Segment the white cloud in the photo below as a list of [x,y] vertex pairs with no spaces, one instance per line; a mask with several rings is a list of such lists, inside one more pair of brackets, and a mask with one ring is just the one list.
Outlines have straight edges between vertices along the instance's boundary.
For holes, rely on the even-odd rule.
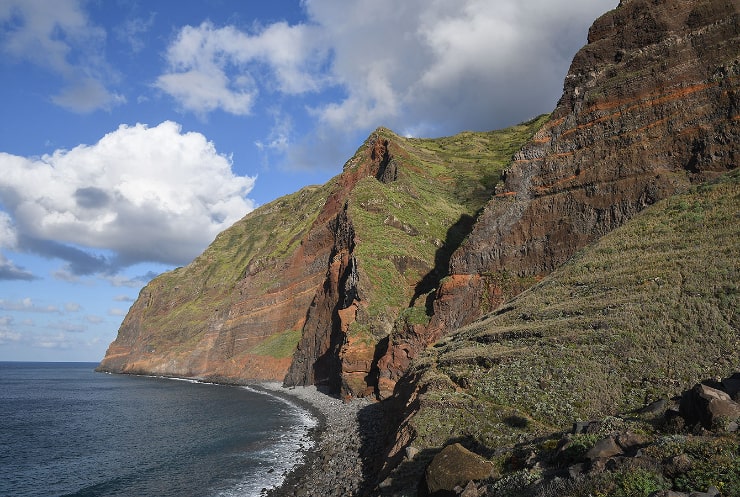
[[11,218],[7,213],[0,211],[0,248],[15,248],[17,245],[17,234]]
[[150,31],[154,24],[156,13],[150,12],[148,19],[140,18],[135,18],[129,19],[119,26],[114,30],[116,37],[121,41],[125,42],[130,48],[131,52],[138,53],[142,51],[146,46],[143,36]]
[[87,326],[82,323],[73,322],[69,321],[60,321],[49,323],[47,326],[48,329],[59,330],[63,332],[70,333],[82,333],[87,331]]
[[64,304],[64,307],[65,311],[70,312],[77,312],[81,310],[81,306],[79,303],[73,302],[68,302]]
[[67,349],[71,348],[75,345],[75,341],[68,337],[65,333],[60,331],[59,333],[51,335],[49,334],[41,334],[30,336],[31,346],[48,349]]
[[13,318],[6,316],[0,316],[0,346],[9,343],[13,343],[21,341],[22,335],[19,333],[12,330]]
[[273,109],[271,113],[273,120],[273,125],[265,141],[259,140],[255,142],[256,147],[261,151],[270,150],[280,152],[284,152],[289,148],[291,141],[291,135],[293,131],[293,122],[290,116],[282,112],[278,109]]
[[277,135],[255,142],[259,149],[286,154],[294,161],[307,164],[326,162],[326,153],[336,147],[345,155],[348,151],[341,145],[350,133],[366,132],[382,124],[403,133],[427,135],[451,134],[464,129],[493,129],[515,124],[553,109],[561,92],[563,79],[572,56],[586,41],[587,28],[597,16],[616,6],[618,0],[574,0],[566,3],[547,0],[411,0],[400,2],[389,0],[303,0],[307,21],[292,26],[280,21],[247,34],[233,26],[218,27],[208,22],[183,28],[167,51],[168,71],[157,80],[157,86],[175,98],[183,108],[203,115],[216,109],[236,114],[250,114],[263,93],[278,91],[282,96],[311,96],[304,101],[314,122],[300,143],[289,142],[290,135]]
[[0,48],[4,54],[18,60],[27,60],[61,78],[64,83],[60,93],[52,97],[52,102],[75,112],[90,112],[97,109],[108,109],[123,102],[125,98],[107,89],[107,82],[115,78],[115,72],[106,64],[103,54],[106,38],[106,32],[89,21],[78,0],[1,0],[0,5],[0,31],[2,41]]
[[[216,235],[253,209],[253,202],[246,197],[254,185],[254,178],[232,174],[230,158],[218,153],[213,144],[201,134],[193,132],[183,133],[177,123],[166,121],[155,127],[122,125],[93,145],[81,145],[71,150],[59,150],[39,158],[25,158],[0,152],[0,200],[13,219],[18,237],[19,249],[66,260],[69,264],[64,274],[74,275],[104,272],[141,262],[157,262],[173,265],[183,265],[201,252]],[[88,249],[101,249],[103,253],[91,253]]]
[[167,50],[168,71],[157,79],[155,86],[172,96],[185,109],[200,115],[218,109],[237,115],[250,114],[258,93],[258,79],[263,79],[265,71],[270,74],[278,90],[287,94],[297,94],[317,89],[320,83],[314,77],[315,70],[312,63],[318,56],[320,35],[307,25],[289,26],[283,22],[273,24],[252,35],[242,32],[232,26],[218,28],[208,21],[196,27],[184,26]]
[[38,312],[43,313],[60,313],[59,307],[51,305],[45,306],[35,304],[31,298],[28,297],[20,300],[10,300],[0,299],[0,310],[10,311]]

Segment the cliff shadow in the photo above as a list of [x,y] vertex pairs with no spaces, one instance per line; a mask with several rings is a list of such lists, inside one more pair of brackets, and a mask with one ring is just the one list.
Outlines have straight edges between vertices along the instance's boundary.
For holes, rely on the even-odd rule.
[[440,281],[449,274],[449,264],[451,256],[460,246],[465,239],[472,230],[477,216],[477,212],[475,217],[467,214],[462,214],[458,220],[448,228],[445,239],[441,247],[439,247],[435,253],[434,267],[416,284],[414,294],[408,306],[413,307],[421,296],[427,294],[427,299],[425,303],[428,315],[432,315],[432,305],[434,298],[433,290],[438,288]]

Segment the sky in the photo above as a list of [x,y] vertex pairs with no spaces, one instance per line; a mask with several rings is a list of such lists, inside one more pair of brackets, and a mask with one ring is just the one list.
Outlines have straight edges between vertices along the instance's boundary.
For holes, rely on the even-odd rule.
[[0,0],[0,361],[100,361],[141,288],[157,274],[189,263],[221,232],[255,208],[310,184],[321,184],[340,173],[344,163],[376,127],[385,126],[404,136],[437,137],[469,130],[493,130],[516,124],[554,109],[573,55],[586,43],[589,25],[599,16],[617,5],[618,0],[404,0]]

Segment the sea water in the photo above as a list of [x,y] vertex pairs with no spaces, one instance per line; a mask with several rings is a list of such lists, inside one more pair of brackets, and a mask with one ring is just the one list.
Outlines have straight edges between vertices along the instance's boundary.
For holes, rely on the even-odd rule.
[[30,363],[0,362],[0,496],[17,497],[52,496],[81,497],[113,496],[204,497],[259,496],[263,489],[278,486],[287,472],[302,461],[303,451],[310,443],[309,430],[318,423],[308,412],[286,399],[246,387],[227,386],[149,377],[94,373],[95,363]]

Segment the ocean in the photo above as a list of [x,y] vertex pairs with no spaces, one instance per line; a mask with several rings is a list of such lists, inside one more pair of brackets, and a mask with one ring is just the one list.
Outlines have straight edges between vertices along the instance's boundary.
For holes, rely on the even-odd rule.
[[100,497],[104,496],[211,497],[259,496],[263,489],[278,486],[287,472],[303,460],[303,449],[311,444],[310,431],[318,421],[297,404],[278,396],[247,387],[219,385],[152,377],[94,373],[95,363],[38,363],[0,362],[0,497]]

